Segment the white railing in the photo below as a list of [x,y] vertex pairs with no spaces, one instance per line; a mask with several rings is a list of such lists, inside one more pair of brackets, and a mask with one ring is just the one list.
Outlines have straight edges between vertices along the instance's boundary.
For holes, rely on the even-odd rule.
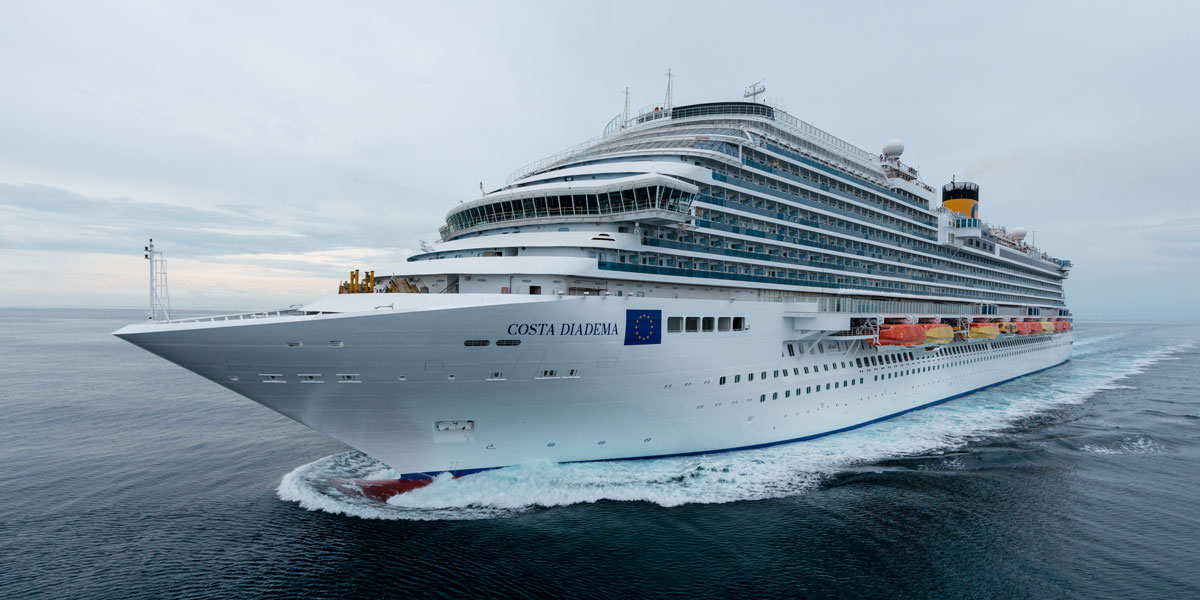
[[548,167],[573,155],[580,153],[600,144],[616,135],[625,131],[624,129],[618,129],[610,132],[606,127],[606,131],[602,134],[540,160],[528,164],[514,171],[506,180],[506,186],[530,174]]
[[[506,185],[567,159],[574,155],[585,151],[623,133],[636,129],[670,120],[672,109],[665,108],[663,117],[647,120],[645,111],[622,122],[619,115],[610,121],[602,134],[545,158],[528,164],[513,172],[506,181]],[[877,159],[875,155],[791,115],[779,107],[770,105],[775,115],[774,122],[779,123],[797,135],[852,161],[857,162],[870,173],[877,169]],[[756,115],[714,115],[710,114],[686,118],[681,120],[700,119],[710,119],[718,116],[769,119]]]
[[258,311],[254,312],[223,315],[215,315],[199,317],[195,317],[165,321],[157,321],[158,323],[167,324],[192,323],[247,320],[288,316],[300,316],[307,313],[294,309],[283,309],[272,311]]

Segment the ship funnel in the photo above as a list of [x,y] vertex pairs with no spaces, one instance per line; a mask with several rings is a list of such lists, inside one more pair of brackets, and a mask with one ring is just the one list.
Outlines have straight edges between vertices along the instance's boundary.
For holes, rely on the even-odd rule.
[[952,182],[943,186],[942,194],[942,203],[943,207],[969,218],[978,218],[979,187],[976,183],[962,181]]

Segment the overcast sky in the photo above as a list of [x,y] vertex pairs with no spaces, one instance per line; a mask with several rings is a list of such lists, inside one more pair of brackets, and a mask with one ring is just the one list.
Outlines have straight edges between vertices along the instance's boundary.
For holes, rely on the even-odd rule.
[[897,136],[927,182],[937,187],[955,175],[981,184],[981,216],[991,223],[1035,230],[1038,246],[1077,265],[1067,285],[1068,301],[1079,318],[1193,318],[1200,277],[1200,212],[1194,180],[1200,135],[1199,3],[965,3],[569,2],[519,3],[281,2],[0,2],[0,304],[30,306],[144,305],[146,296],[145,238],[154,237],[170,262],[171,295],[176,307],[272,307],[304,302],[332,292],[350,268],[386,268],[434,238],[448,208],[499,186],[520,166],[597,135],[622,106],[626,85],[635,108],[663,99],[668,67],[675,73],[675,104],[738,99],[746,85],[764,79],[767,101],[872,153]]

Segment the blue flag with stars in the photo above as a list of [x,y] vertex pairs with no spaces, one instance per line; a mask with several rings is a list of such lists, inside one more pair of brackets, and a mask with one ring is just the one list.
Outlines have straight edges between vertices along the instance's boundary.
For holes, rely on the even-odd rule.
[[661,320],[661,310],[626,310],[626,323],[624,345],[661,344],[662,325]]

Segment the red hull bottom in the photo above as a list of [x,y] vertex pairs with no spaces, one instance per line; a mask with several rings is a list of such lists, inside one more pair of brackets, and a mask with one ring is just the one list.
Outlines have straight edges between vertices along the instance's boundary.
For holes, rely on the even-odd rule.
[[373,500],[384,502],[394,496],[426,486],[433,482],[432,478],[425,479],[413,479],[403,480],[399,479],[377,480],[334,480],[334,485],[341,491],[349,495],[363,496]]

